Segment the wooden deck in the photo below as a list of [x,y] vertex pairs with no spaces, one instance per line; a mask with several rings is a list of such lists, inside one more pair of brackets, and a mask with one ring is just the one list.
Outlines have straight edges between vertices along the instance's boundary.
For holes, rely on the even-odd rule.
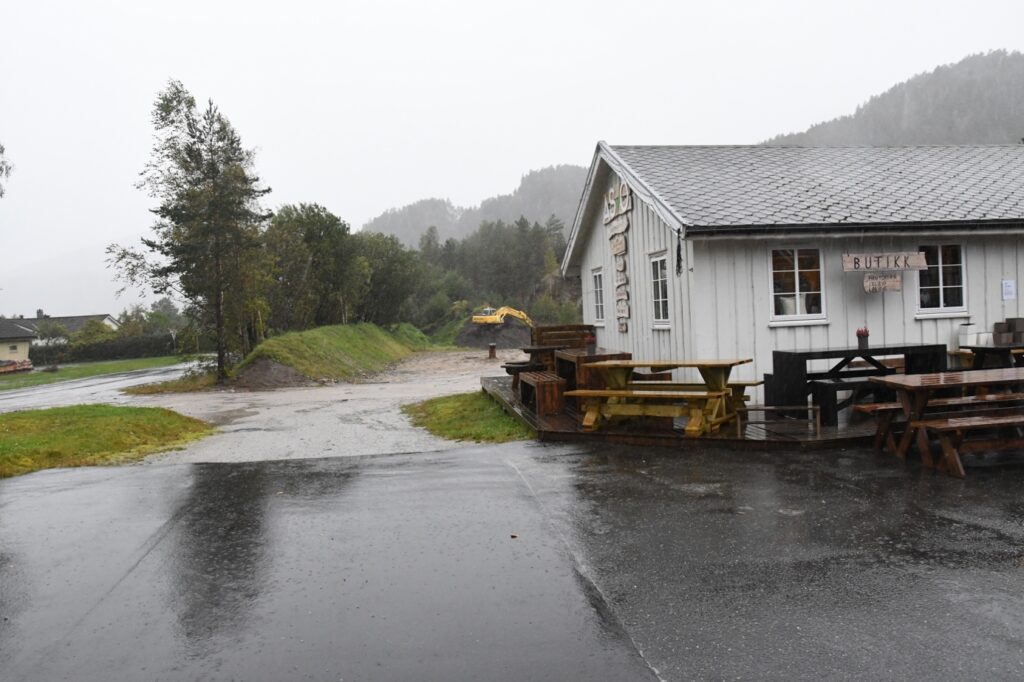
[[501,405],[505,411],[537,432],[539,441],[556,441],[616,442],[630,444],[674,446],[712,442],[717,445],[737,447],[750,447],[752,443],[763,449],[798,447],[808,449],[870,445],[875,431],[875,420],[857,415],[853,424],[846,421],[848,411],[843,411],[839,425],[832,427],[822,426],[820,437],[815,434],[814,425],[804,420],[778,419],[766,424],[747,424],[743,433],[737,435],[734,425],[725,425],[717,432],[697,437],[684,436],[682,423],[675,423],[671,430],[665,426],[630,423],[619,425],[606,425],[595,431],[582,431],[578,414],[573,409],[557,415],[539,417],[521,405],[511,388],[511,377],[482,377],[481,382],[482,389]]

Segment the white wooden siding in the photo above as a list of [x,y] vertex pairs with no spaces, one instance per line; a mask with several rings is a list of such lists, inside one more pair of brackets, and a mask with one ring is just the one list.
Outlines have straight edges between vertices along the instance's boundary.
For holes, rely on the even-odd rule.
[[[867,325],[871,344],[942,343],[954,349],[959,325],[971,319],[980,331],[991,331],[992,324],[1008,317],[1024,317],[1023,300],[1001,301],[1001,280],[1016,279],[1019,290],[1024,284],[1024,233],[989,236],[965,236],[897,238],[860,238],[815,240],[686,240],[683,276],[676,276],[675,235],[637,195],[629,215],[628,256],[631,314],[628,333],[619,334],[614,313],[614,265],[599,210],[593,220],[579,269],[585,277],[597,266],[605,273],[606,321],[597,331],[599,346],[632,352],[635,358],[714,358],[753,357],[754,363],[738,367],[733,376],[752,380],[772,371],[772,350],[842,347],[856,345],[855,329]],[[904,272],[903,291],[867,294],[863,289],[863,275],[842,272],[841,255],[849,252],[916,251],[921,244],[962,243],[966,278],[967,314],[950,317],[918,318],[918,275]],[[774,246],[816,248],[821,250],[826,321],[802,326],[771,326],[770,249]],[[667,330],[654,330],[649,255],[659,252],[667,253],[669,270],[670,325]],[[584,304],[584,321],[593,323],[593,294]],[[618,179],[609,174],[606,185],[594,191],[606,192]]]

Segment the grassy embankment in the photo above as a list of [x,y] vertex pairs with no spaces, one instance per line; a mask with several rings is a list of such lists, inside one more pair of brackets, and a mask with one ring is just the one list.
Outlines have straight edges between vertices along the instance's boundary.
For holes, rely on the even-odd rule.
[[433,435],[451,440],[497,443],[536,438],[536,433],[505,413],[495,401],[481,391],[442,397],[404,406],[401,410],[408,415],[414,425],[425,429]]
[[[295,370],[310,380],[350,381],[375,373],[419,350],[431,348],[431,341],[412,325],[401,324],[388,331],[373,324],[359,324],[327,326],[300,332],[294,332],[271,338],[256,347],[234,370],[235,374],[244,372],[246,368],[261,359],[268,359]],[[134,394],[145,394],[194,391],[212,386],[214,382],[213,374],[187,375],[179,380],[129,388],[126,392]]]
[[143,408],[102,405],[82,405],[0,414],[0,478],[13,476],[47,468],[123,463],[137,460],[148,454],[182,445],[212,432],[212,425],[162,408]]
[[0,375],[0,391],[18,389],[62,381],[85,378],[100,375],[167,366],[181,362],[182,358],[175,356],[158,357],[87,363],[71,366],[62,367],[55,372],[36,371],[28,373],[20,373]]

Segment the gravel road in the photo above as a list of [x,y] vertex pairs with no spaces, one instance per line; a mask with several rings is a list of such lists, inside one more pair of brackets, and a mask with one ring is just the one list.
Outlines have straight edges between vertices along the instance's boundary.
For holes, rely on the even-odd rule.
[[453,448],[452,442],[440,439],[412,426],[400,409],[401,405],[439,396],[480,390],[480,376],[503,374],[500,365],[503,361],[523,357],[520,351],[499,351],[497,360],[488,360],[486,350],[462,349],[456,351],[419,353],[366,383],[260,391],[223,391],[136,397],[128,402],[133,405],[160,406],[216,423],[219,432],[182,450],[152,455],[147,462],[236,462],[437,451]]

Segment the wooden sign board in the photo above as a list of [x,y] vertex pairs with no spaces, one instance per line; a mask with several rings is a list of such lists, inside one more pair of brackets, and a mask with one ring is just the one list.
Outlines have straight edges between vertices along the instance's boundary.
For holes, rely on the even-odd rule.
[[617,234],[612,237],[610,241],[610,248],[612,255],[616,256],[624,254],[627,252],[627,242],[626,235],[622,234]]
[[852,272],[896,272],[928,269],[924,252],[892,252],[883,253],[842,254],[843,271]]
[[617,286],[615,290],[615,299],[616,301],[629,299],[629,291],[627,287],[623,285],[624,286]]
[[619,286],[628,285],[629,280],[628,276],[626,272],[616,271],[614,275],[614,285]]
[[629,220],[627,216],[620,216],[616,218],[606,226],[609,237],[612,237],[619,234],[623,234],[627,232],[629,228]]
[[626,272],[626,259],[624,255],[615,255],[614,258],[614,263],[616,271],[621,272]]
[[630,318],[630,307],[627,300],[617,300],[615,309],[616,311],[616,317],[620,320]]
[[898,272],[892,273],[874,273],[870,272],[864,274],[864,290],[868,293],[876,293],[888,291],[902,291],[902,273]]

